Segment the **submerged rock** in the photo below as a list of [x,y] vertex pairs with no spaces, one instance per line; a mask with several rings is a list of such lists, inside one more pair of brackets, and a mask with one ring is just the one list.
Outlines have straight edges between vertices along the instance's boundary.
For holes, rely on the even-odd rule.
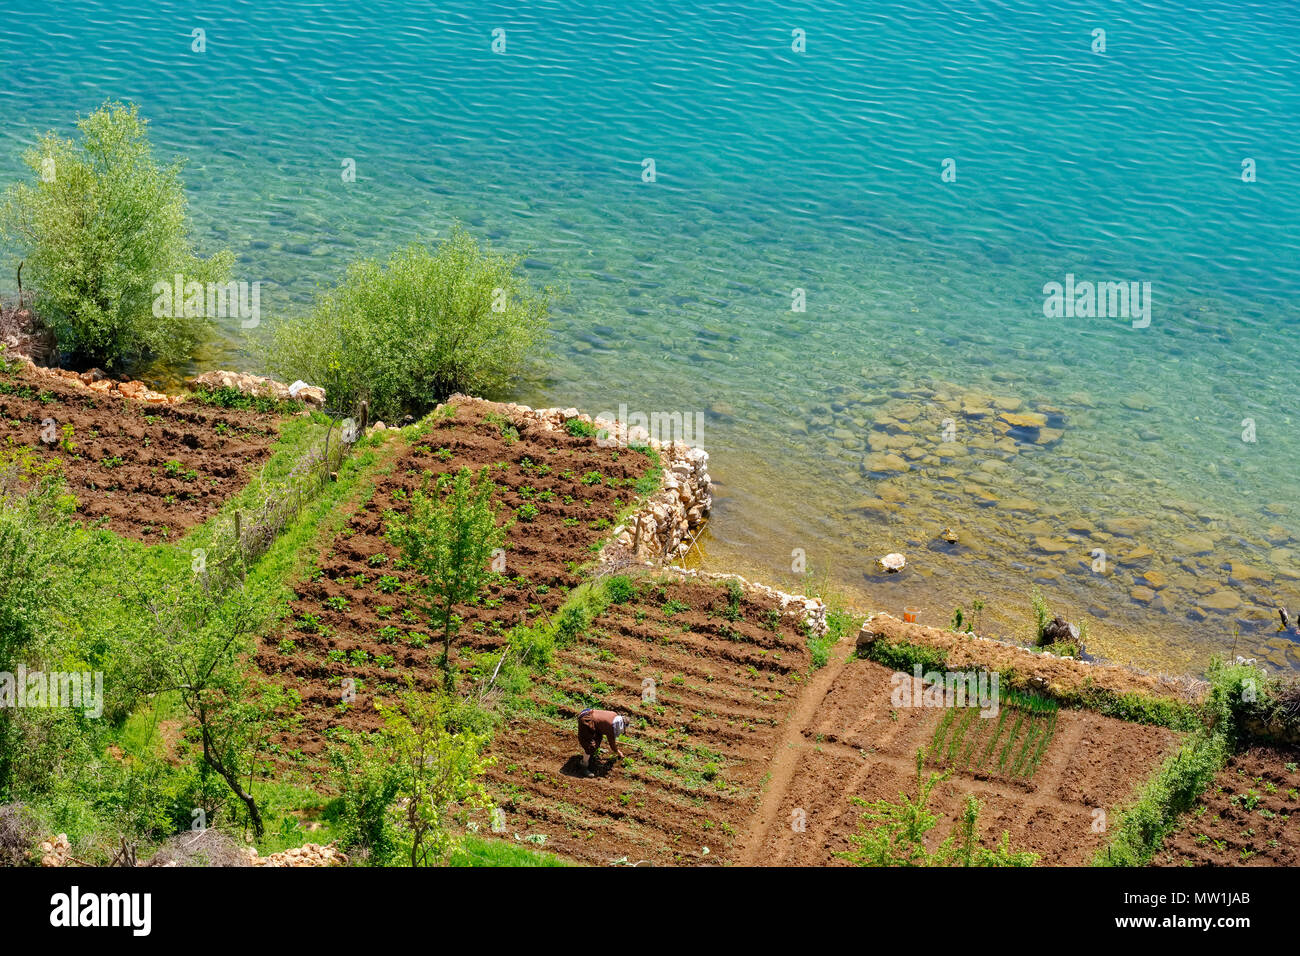
[[906,560],[905,556],[899,553],[890,553],[880,558],[878,563],[888,572],[895,573],[903,569],[906,564]]

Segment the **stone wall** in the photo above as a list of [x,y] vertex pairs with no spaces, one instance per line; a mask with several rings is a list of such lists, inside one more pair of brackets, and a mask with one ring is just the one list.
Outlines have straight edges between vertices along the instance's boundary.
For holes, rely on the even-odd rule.
[[119,381],[111,379],[107,374],[97,369],[79,373],[73,371],[36,365],[27,355],[10,355],[6,353],[8,359],[25,365],[31,373],[43,378],[60,381],[90,391],[126,398],[153,405],[175,405],[185,400],[184,396],[170,395],[152,390],[139,381]]
[[827,608],[823,600],[802,595],[791,594],[761,583],[749,581],[740,575],[731,573],[713,573],[671,566],[663,570],[688,578],[705,581],[723,582],[733,580],[738,581],[746,592],[760,594],[777,600],[782,612],[797,615],[800,621],[808,626],[812,634],[822,636],[828,631]]
[[[659,453],[662,465],[659,490],[650,495],[638,511],[615,529],[601,556],[602,562],[610,565],[633,562],[663,563],[684,555],[690,548],[712,507],[711,478],[707,471],[708,453],[680,441],[658,442],[639,427],[629,428],[623,423],[582,414],[575,408],[555,408],[537,409],[514,403],[500,403],[511,415],[535,421],[544,430],[564,431],[566,421],[576,420],[593,425],[599,431],[596,441],[611,446],[645,445]],[[451,401],[466,396],[452,396]]]
[[298,399],[311,406],[322,407],[326,398],[324,389],[298,382],[290,386],[275,380],[244,373],[222,370],[214,370],[200,375],[190,380],[192,386],[212,390],[229,388],[251,396],[270,398],[280,401]]
[[1147,673],[1128,666],[1061,656],[1007,641],[901,621],[887,613],[877,612],[866,619],[857,637],[858,652],[868,651],[875,642],[893,643],[904,642],[942,651],[951,670],[988,668],[1017,674],[1029,687],[1063,696],[1092,688],[1120,694],[1137,693],[1195,703],[1204,700],[1208,690],[1208,683],[1193,678]]

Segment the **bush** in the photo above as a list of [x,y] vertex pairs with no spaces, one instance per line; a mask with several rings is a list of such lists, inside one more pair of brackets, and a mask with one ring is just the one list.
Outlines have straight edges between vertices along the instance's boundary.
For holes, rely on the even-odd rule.
[[187,228],[186,201],[179,176],[180,164],[162,166],[156,161],[137,107],[110,102],[78,122],[80,144],[47,132],[23,158],[36,174],[36,181],[11,185],[0,208],[0,233],[17,243],[36,288],[35,311],[52,331],[59,350],[76,360],[112,369],[151,354],[173,363],[187,359],[204,334],[205,318],[155,315],[153,285],[182,274],[186,282],[224,282],[234,261],[227,251],[204,261],[195,256]]
[[384,865],[392,860],[398,845],[397,833],[390,811],[397,796],[398,777],[393,767],[377,754],[377,737],[365,737],[345,731],[329,748],[328,755],[335,773],[334,778],[340,792],[336,823],[341,835],[340,842],[343,849],[368,859],[372,865]]
[[1010,849],[1008,832],[1004,830],[999,841],[992,849],[978,845],[980,804],[973,795],[968,796],[960,819],[949,836],[932,852],[926,846],[926,835],[939,824],[939,818],[928,807],[933,789],[948,777],[949,773],[931,772],[927,779],[923,773],[926,751],[918,750],[915,760],[915,798],[901,792],[898,803],[882,799],[870,803],[858,797],[852,801],[866,810],[860,817],[858,833],[848,836],[853,849],[836,854],[858,866],[869,867],[887,866],[1030,867],[1039,860],[1035,853]]
[[407,413],[420,414],[456,391],[484,395],[501,392],[517,378],[528,355],[542,344],[547,330],[548,292],[534,292],[519,270],[521,257],[506,257],[481,248],[472,236],[457,224],[448,239],[433,250],[417,242],[393,254],[386,264],[371,259],[352,264],[341,284],[319,296],[308,316],[279,324],[272,332],[268,364],[285,379],[299,378],[325,388],[332,408],[350,408],[359,400],[368,400],[372,417],[394,420]]
[[0,806],[0,866],[11,867],[33,864],[39,833],[39,828],[31,812],[22,804],[15,803]]
[[617,575],[608,579],[605,584],[606,592],[612,602],[618,604],[622,604],[632,600],[636,597],[636,587],[630,578],[625,575]]
[[896,671],[912,674],[915,667],[919,663],[925,672],[948,670],[945,656],[941,650],[903,641],[895,642],[877,640],[866,646],[858,649],[859,656],[875,661]]

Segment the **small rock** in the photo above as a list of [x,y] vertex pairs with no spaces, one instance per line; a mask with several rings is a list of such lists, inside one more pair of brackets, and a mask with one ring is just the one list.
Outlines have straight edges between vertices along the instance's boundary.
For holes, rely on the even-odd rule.
[[1151,603],[1156,598],[1156,592],[1150,588],[1145,586],[1136,586],[1130,590],[1130,597],[1137,602],[1146,605]]
[[899,553],[890,553],[880,558],[878,563],[888,572],[895,573],[903,569],[906,564],[906,560],[905,556]]

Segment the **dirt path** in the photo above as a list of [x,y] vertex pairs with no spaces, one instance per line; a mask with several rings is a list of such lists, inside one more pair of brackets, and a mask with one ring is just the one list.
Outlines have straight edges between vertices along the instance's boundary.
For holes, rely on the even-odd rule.
[[780,815],[785,798],[798,767],[801,753],[805,747],[805,731],[813,722],[819,708],[833,684],[853,655],[855,646],[852,640],[845,640],[833,648],[829,662],[815,673],[805,686],[798,705],[789,718],[777,746],[772,762],[768,782],[758,807],[752,819],[737,860],[738,865],[755,866],[764,847],[771,823]]
[[[778,735],[765,788],[738,844],[734,862],[742,865],[817,866],[832,864],[850,847],[848,835],[856,829],[856,813],[848,797],[895,800],[900,791],[912,792],[917,748],[928,746],[940,717],[937,709],[891,708],[889,678],[878,666],[864,662],[855,670],[852,645],[834,648],[829,665],[810,677]],[[1039,772],[1033,780],[1007,779],[970,769],[955,770],[935,794],[935,811],[954,819],[968,795],[976,795],[982,804],[982,830],[994,836],[1008,830],[1013,845],[1034,851],[1047,863],[1081,865],[1101,844],[1105,836],[1092,829],[1097,809],[1117,806],[1178,742],[1175,733],[1122,723],[1089,712],[1063,710]],[[791,814],[802,814],[805,826],[791,831]]]

